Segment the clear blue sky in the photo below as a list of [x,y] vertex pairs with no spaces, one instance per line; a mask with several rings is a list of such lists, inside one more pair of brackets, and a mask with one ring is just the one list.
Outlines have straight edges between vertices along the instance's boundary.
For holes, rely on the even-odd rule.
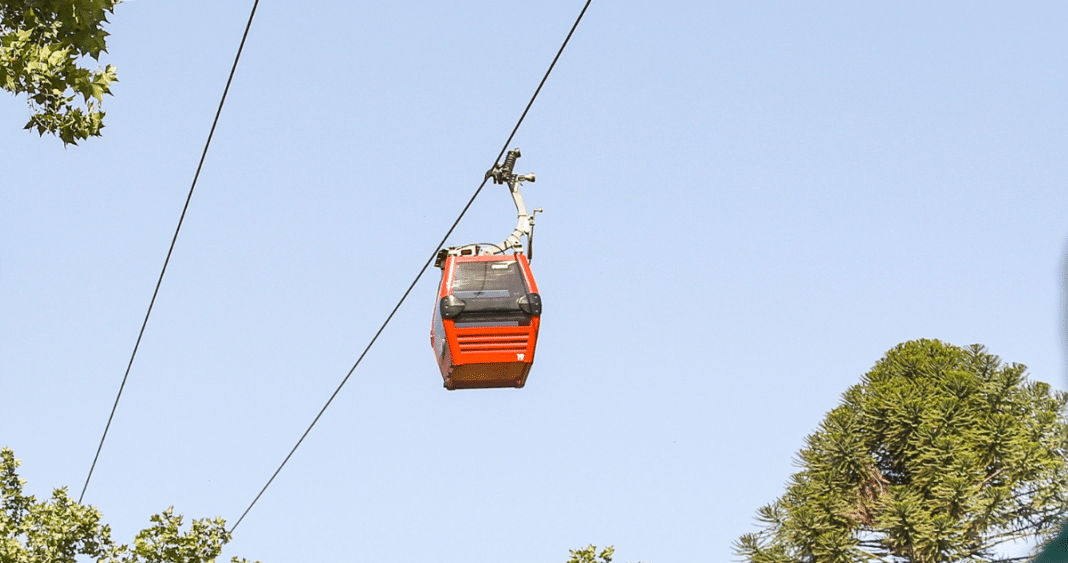
[[[754,510],[781,494],[796,451],[843,392],[896,343],[917,338],[984,344],[1007,361],[1026,363],[1032,377],[1066,387],[1059,277],[1068,231],[1068,4],[971,2],[674,2],[595,1],[513,144],[524,152],[516,171],[539,176],[524,192],[539,214],[533,265],[546,306],[537,358],[525,389],[446,392],[427,339],[438,271],[428,273],[293,459],[238,529],[226,553],[265,561],[564,562],[569,548],[614,544],[621,562],[682,563],[732,560],[731,541],[753,528]],[[302,3],[262,2],[173,259],[86,499],[99,508],[124,542],[168,505],[190,517],[238,518],[330,395],[481,180],[582,5],[582,1]],[[146,309],[252,2],[134,0],[116,7],[106,63],[117,65],[120,81],[108,101],[105,135],[75,148],[22,131],[27,115],[23,99],[0,96],[0,444],[15,449],[31,491],[44,497],[56,485],[80,491]],[[516,221],[506,190],[490,186],[449,242],[503,240]]]

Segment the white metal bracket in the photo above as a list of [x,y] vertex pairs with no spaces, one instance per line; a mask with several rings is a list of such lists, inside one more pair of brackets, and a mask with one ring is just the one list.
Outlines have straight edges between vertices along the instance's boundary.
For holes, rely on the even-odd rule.
[[519,175],[513,173],[515,162],[521,155],[520,150],[516,148],[508,152],[503,165],[498,164],[486,173],[486,179],[493,179],[495,184],[504,184],[508,186],[517,211],[517,224],[511,234],[499,245],[487,244],[473,244],[443,249],[439,251],[435,264],[438,268],[443,267],[446,256],[454,255],[461,256],[503,254],[511,250],[517,254],[524,254],[522,239],[526,237],[528,245],[527,254],[530,254],[532,236],[536,213],[543,211],[539,208],[528,214],[520,188],[524,182],[535,182],[536,178],[534,173]]

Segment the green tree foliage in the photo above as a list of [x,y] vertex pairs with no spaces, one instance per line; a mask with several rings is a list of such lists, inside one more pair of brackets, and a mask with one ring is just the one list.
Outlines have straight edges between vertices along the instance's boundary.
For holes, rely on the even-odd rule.
[[0,87],[16,95],[26,92],[32,116],[24,128],[34,129],[41,135],[47,132],[58,136],[66,144],[76,144],[77,140],[100,135],[105,114],[100,108],[105,94],[110,94],[111,84],[117,81],[114,67],[110,65],[94,71],[78,66],[87,56],[97,61],[100,54],[106,51],[107,32],[102,29],[118,0],[0,0]]
[[589,544],[586,548],[575,550],[570,550],[571,556],[567,563],[611,563],[614,552],[614,546],[609,546],[605,548],[598,555],[596,547]]
[[570,550],[571,556],[567,563],[611,563],[614,547],[610,546],[606,547],[598,556],[595,546],[590,545],[585,548],[577,550]]
[[[101,522],[101,514],[95,508],[72,501],[64,488],[56,489],[49,500],[41,501],[23,494],[24,481],[15,473],[19,464],[11,450],[4,448],[0,454],[0,563],[74,563],[87,557],[100,563],[213,563],[230,537],[221,518],[194,520],[188,531],[182,531],[182,516],[173,514],[172,508],[151,517],[151,525],[137,534],[132,547],[116,544],[111,540],[109,527]],[[235,563],[248,563],[235,557],[231,561]]]
[[743,535],[735,545],[736,553],[751,563],[840,563],[869,562],[920,563],[1009,561],[996,548],[1001,544],[1026,537],[1040,542],[1055,534],[1068,506],[1068,428],[1064,416],[1067,395],[1051,391],[1048,384],[1028,381],[1023,364],[1005,365],[979,345],[964,349],[929,339],[904,343],[891,350],[854,386],[845,391],[841,405],[830,412],[800,452],[797,463],[801,470],[792,476],[784,496],[757,511],[762,531]]

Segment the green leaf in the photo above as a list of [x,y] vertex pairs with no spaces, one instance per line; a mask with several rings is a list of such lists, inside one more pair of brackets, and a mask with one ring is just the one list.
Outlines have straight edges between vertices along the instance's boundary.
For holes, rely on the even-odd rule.
[[[110,91],[110,83],[116,81],[114,66],[107,65],[103,71],[91,72],[77,64],[86,56],[96,59],[106,48],[107,32],[102,28],[118,0],[64,0],[15,2],[9,1],[0,4],[0,87],[16,95],[25,94],[29,101],[31,117],[25,128],[57,136],[66,144],[74,144],[79,140],[101,135],[103,113],[96,107]],[[82,103],[73,103],[74,98],[79,95]]]

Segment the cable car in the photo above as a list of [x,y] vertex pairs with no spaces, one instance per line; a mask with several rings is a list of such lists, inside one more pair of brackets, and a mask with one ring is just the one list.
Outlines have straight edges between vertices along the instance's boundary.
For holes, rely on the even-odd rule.
[[448,256],[444,265],[432,332],[433,343],[446,388],[451,389],[510,387],[520,388],[524,386],[533,361],[540,322],[541,300],[526,255],[503,255]]
[[509,185],[518,213],[517,227],[503,244],[477,244],[443,249],[438,254],[436,264],[442,271],[431,328],[431,344],[447,390],[508,387],[523,388],[534,359],[542,309],[541,299],[527,256],[523,253],[522,236],[527,238],[529,251],[535,216],[527,213],[519,188],[523,182],[535,180],[534,174],[516,175],[511,172],[520,150],[514,149],[508,153],[504,166],[496,166],[486,174],[496,182]]

